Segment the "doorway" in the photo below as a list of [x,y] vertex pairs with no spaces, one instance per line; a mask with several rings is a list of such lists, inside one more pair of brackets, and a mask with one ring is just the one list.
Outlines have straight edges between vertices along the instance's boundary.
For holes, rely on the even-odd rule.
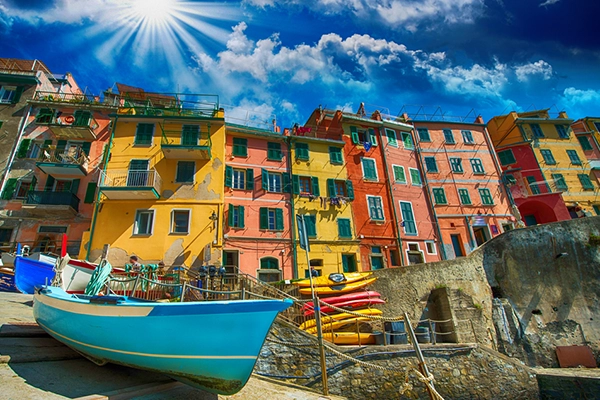
[[484,243],[490,239],[488,231],[487,226],[483,226],[485,227],[473,227],[473,230],[474,236],[477,246],[481,246]]
[[223,264],[225,268],[227,274],[233,274],[237,273],[239,266],[239,252],[236,250],[223,250]]
[[357,272],[356,262],[356,258],[354,254],[342,254],[342,261],[343,271],[344,273],[351,272]]
[[524,221],[526,226],[534,226],[538,224],[538,222],[535,216],[536,215],[525,215],[524,217]]
[[463,247],[461,238],[459,234],[452,234],[450,235],[454,251],[456,257],[463,257],[464,255]]

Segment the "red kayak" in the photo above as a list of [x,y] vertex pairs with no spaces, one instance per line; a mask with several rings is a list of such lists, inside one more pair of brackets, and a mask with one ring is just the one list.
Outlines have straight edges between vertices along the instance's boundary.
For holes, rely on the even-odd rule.
[[[364,299],[352,300],[336,304],[335,305],[336,307],[344,309],[357,309],[362,307],[369,306],[377,304],[383,304],[386,302],[382,299],[378,298],[366,298]],[[321,306],[321,312],[324,313],[339,312],[328,306]],[[314,314],[314,310],[311,309],[304,312],[304,316],[308,317]]]
[[[377,298],[381,297],[380,293],[373,291],[359,291],[361,292],[348,293],[348,294],[332,297],[322,298],[321,300],[329,304],[333,305],[338,306],[338,303],[346,302],[352,300],[356,300],[368,298]],[[313,306],[313,301],[305,303],[302,307],[303,311],[312,310]]]

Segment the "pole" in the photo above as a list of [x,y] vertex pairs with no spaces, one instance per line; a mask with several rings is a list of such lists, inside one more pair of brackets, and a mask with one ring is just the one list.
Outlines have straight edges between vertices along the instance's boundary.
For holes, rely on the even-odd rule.
[[322,330],[320,311],[320,304],[317,296],[314,290],[312,271],[310,264],[308,237],[306,229],[304,215],[301,219],[302,227],[302,233],[305,237],[304,243],[306,243],[305,250],[309,275],[310,284],[317,330],[317,334],[320,357],[320,362],[323,387],[323,394],[327,396],[329,393],[328,389],[327,372]]
[[[420,348],[417,341],[416,336],[407,313],[405,311],[404,316],[405,320],[405,324],[416,354],[420,371],[427,379],[430,375],[423,356]],[[434,400],[436,397],[432,390],[434,387],[434,383],[430,382],[429,384],[426,384],[426,386],[430,399]]]

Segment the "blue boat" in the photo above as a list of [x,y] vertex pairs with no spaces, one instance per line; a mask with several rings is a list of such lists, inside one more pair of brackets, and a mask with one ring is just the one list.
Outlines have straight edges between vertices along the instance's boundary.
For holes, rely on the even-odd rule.
[[267,334],[278,312],[285,310],[292,304],[292,300],[248,300],[163,303],[118,296],[88,296],[67,294],[62,288],[44,286],[36,288],[33,309],[34,317],[38,324],[53,337],[101,365],[109,362],[163,373],[192,386],[215,393],[229,395],[236,393],[243,388],[251,374]]
[[54,268],[54,264],[49,263],[44,261],[31,259],[26,257],[17,256],[14,261],[14,280],[16,288],[21,292],[27,294],[33,294],[35,286],[51,283],[55,275]]
[[15,285],[14,278],[14,270],[4,267],[0,267],[0,292],[16,292],[18,291]]

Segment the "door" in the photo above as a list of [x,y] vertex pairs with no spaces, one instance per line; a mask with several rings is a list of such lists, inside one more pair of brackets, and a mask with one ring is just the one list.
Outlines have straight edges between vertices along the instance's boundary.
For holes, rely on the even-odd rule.
[[524,221],[526,226],[534,226],[538,224],[537,220],[535,216],[536,215],[525,215],[524,217]]
[[487,236],[485,227],[473,227],[473,230],[475,239],[477,246],[480,246],[488,240],[488,234]]
[[233,251],[223,250],[223,256],[224,266],[227,274],[233,274],[237,273],[239,266],[239,253],[237,250]]
[[374,270],[384,269],[383,261],[383,257],[381,256],[371,256],[371,269]]
[[131,160],[130,162],[127,182],[127,186],[142,187],[150,186],[148,182],[149,168],[149,160]]
[[182,133],[182,137],[181,141],[183,146],[197,146],[198,144],[199,129],[199,125],[183,125]]
[[460,235],[456,234],[452,234],[454,235],[451,235],[451,239],[455,254],[456,257],[463,257],[464,253],[462,245],[462,241]]
[[357,272],[355,255],[351,254],[343,254],[342,257],[342,263],[343,271],[344,273],[351,272]]

